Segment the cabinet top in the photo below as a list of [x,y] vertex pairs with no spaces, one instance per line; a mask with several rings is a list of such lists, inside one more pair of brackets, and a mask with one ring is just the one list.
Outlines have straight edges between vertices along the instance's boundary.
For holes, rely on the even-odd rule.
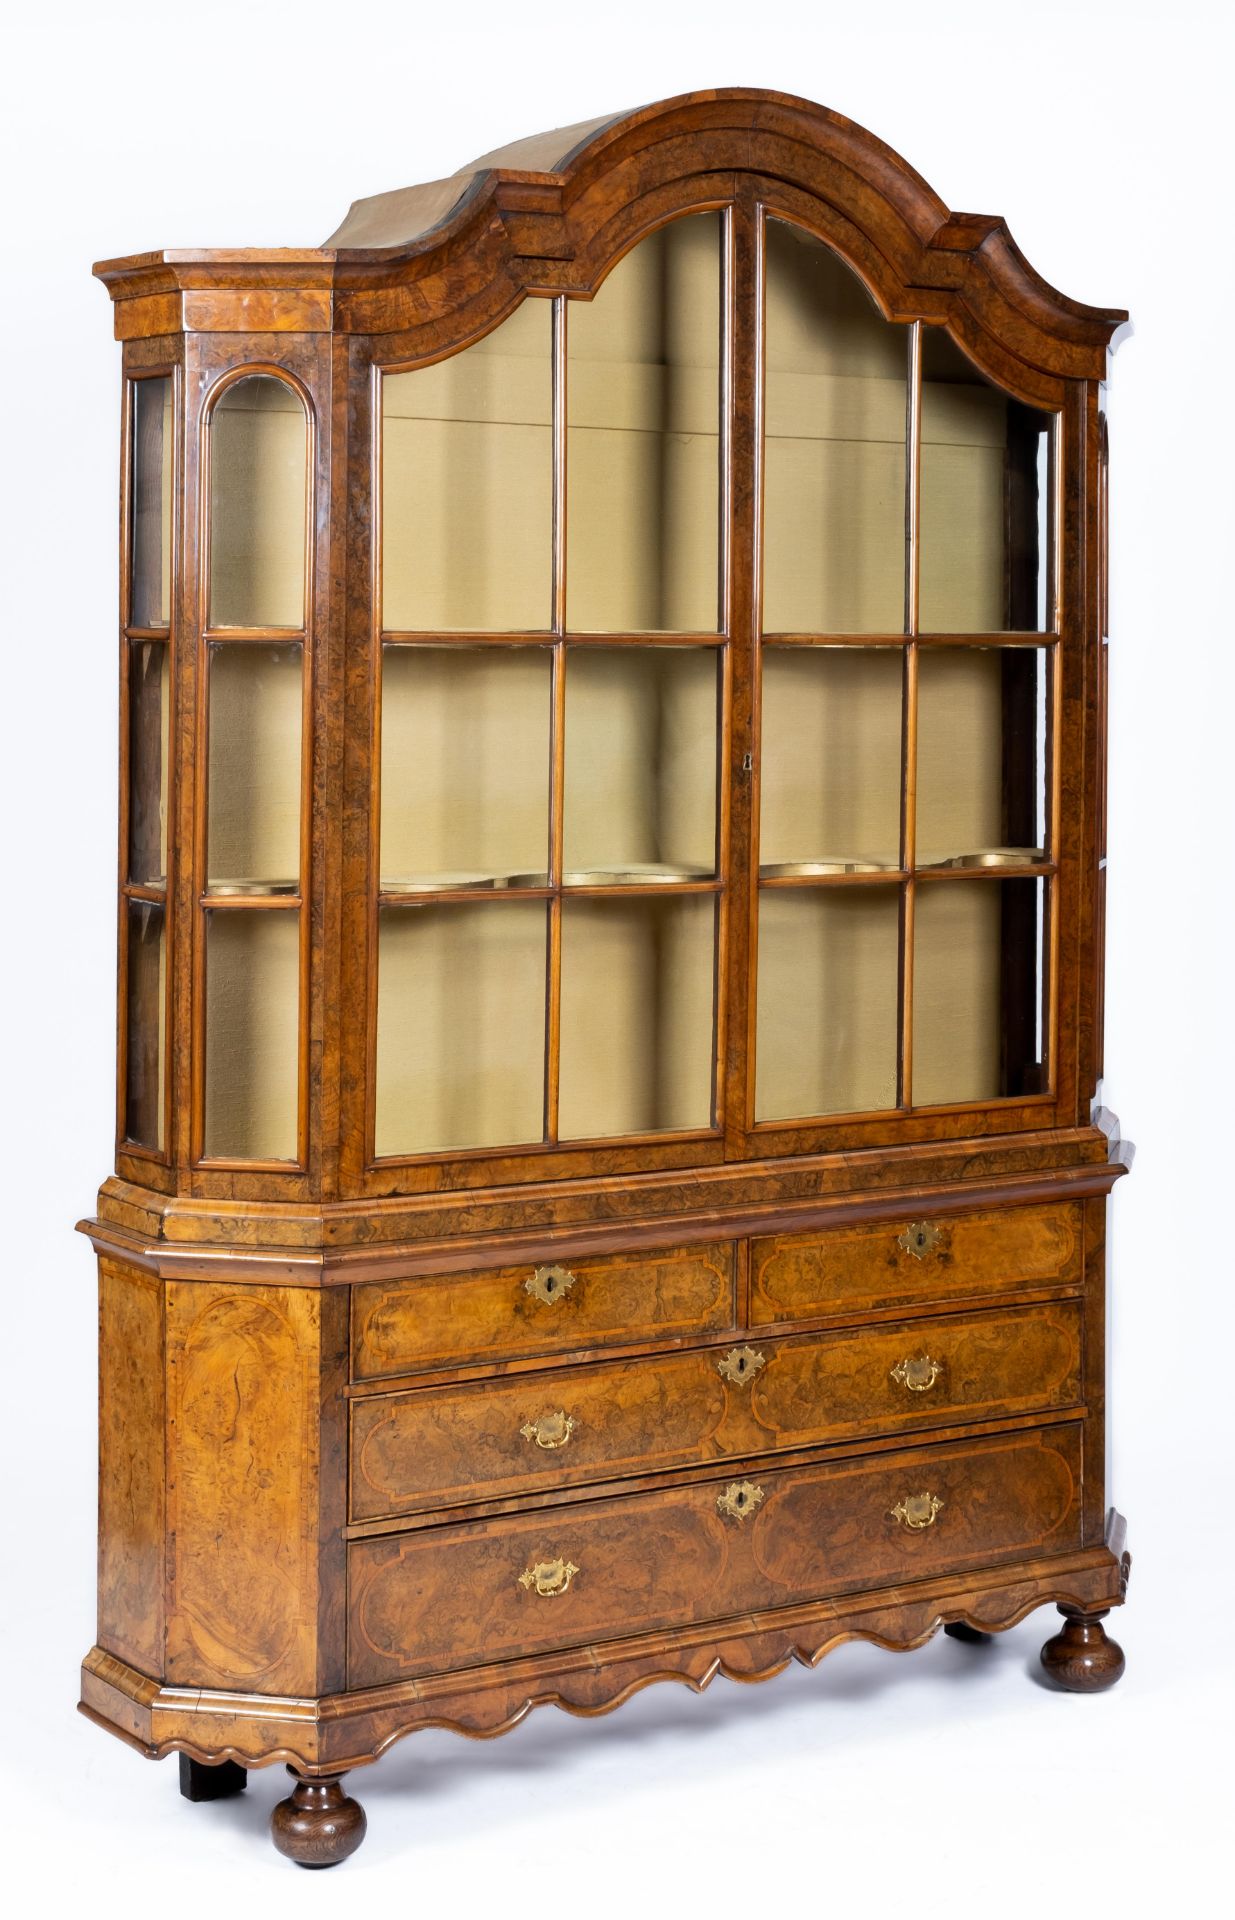
[[428,299],[437,308],[516,300],[526,292],[592,294],[611,266],[640,233],[685,210],[732,201],[747,183],[772,183],[828,210],[839,240],[889,318],[954,319],[958,298],[977,327],[1030,367],[1063,377],[1102,378],[1110,338],[1128,317],[1124,310],[1086,305],[1060,293],[1031,268],[1001,217],[951,212],[915,170],[878,137],[832,110],[774,90],[735,88],[703,91],[525,138],[476,159],[450,177],[357,200],[325,244],[316,248],[160,250],[99,262],[93,268],[115,301],[116,338],[213,331],[396,332],[415,325]]

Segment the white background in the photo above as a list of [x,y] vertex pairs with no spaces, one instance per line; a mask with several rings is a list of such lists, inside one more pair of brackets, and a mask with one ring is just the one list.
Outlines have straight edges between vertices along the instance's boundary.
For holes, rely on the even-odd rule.
[[[1225,1110],[1231,1070],[1233,676],[1231,414],[1230,40],[1219,5],[1070,4],[746,4],[443,8],[364,0],[174,6],[121,0],[108,7],[25,5],[6,29],[3,123],[3,590],[4,1068],[3,1562],[3,1872],[21,1912],[69,1896],[99,1912],[356,1911],[392,1897],[414,1914],[595,1917],[686,1912],[1003,1915],[1104,1904],[1193,1915],[1219,1907],[1218,1826],[1230,1813],[1235,1225]],[[526,133],[709,85],[779,87],[827,103],[889,140],[955,209],[1002,212],[1032,264],[1066,294],[1134,313],[1112,374],[1112,725],[1107,1095],[1141,1152],[1114,1199],[1112,1495],[1129,1516],[1135,1574],[1116,1630],[1130,1661],[1122,1686],[1096,1700],[1049,1694],[1032,1677],[1046,1613],[978,1652],[942,1639],[908,1658],[854,1645],[758,1688],[652,1689],[608,1719],[580,1722],[549,1708],[490,1745],[422,1733],[354,1781],[371,1817],[366,1847],[338,1873],[307,1876],[276,1859],[263,1831],[283,1770],[254,1774],[241,1800],[193,1808],[177,1796],[174,1761],[154,1767],[74,1714],[78,1660],[93,1640],[94,1260],[70,1229],[107,1171],[113,1116],[115,538],[120,356],[92,260],[158,246],[318,244],[356,196],[435,177]]]

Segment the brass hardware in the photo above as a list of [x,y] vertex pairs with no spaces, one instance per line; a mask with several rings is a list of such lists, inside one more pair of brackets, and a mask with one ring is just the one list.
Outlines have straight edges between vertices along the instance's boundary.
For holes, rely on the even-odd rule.
[[763,1489],[748,1480],[740,1483],[732,1483],[717,1497],[716,1504],[718,1511],[723,1515],[741,1521],[761,1505],[765,1497]]
[[554,1597],[567,1591],[574,1576],[579,1572],[579,1568],[571,1562],[559,1558],[551,1561],[537,1563],[523,1572],[519,1577],[519,1584],[529,1591],[534,1587],[536,1594],[542,1597]]
[[916,1358],[906,1357],[891,1370],[891,1378],[912,1392],[925,1392],[934,1386],[942,1370],[942,1364],[924,1353]]
[[933,1493],[922,1493],[904,1497],[890,1512],[890,1516],[911,1530],[923,1530],[934,1524],[937,1514],[945,1503]]
[[941,1244],[942,1236],[940,1228],[931,1221],[909,1223],[898,1239],[897,1244],[904,1251],[921,1260]]
[[733,1349],[717,1362],[718,1370],[722,1377],[734,1384],[740,1385],[750,1380],[758,1370],[765,1365],[765,1356],[748,1345]]
[[559,1265],[539,1266],[525,1284],[526,1292],[547,1304],[554,1304],[564,1296],[576,1283],[577,1276],[566,1267]]
[[529,1421],[520,1428],[521,1435],[530,1442],[534,1441],[538,1446],[547,1450],[559,1449],[567,1444],[577,1424],[574,1418],[560,1410],[554,1413],[543,1415],[535,1421]]

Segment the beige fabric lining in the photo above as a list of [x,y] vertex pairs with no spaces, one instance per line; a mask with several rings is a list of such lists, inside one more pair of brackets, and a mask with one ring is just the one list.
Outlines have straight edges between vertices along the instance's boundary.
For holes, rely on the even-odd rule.
[[297,642],[276,648],[234,643],[211,648],[209,695],[208,873],[211,881],[293,881],[299,878],[300,840],[302,685],[301,647]]
[[878,1110],[896,1105],[899,894],[896,888],[866,887],[846,890],[762,890],[759,901],[756,1118],[762,1121],[836,1112]]
[[915,908],[913,1097],[916,1106],[997,1097],[1000,1091],[1000,1029],[1001,883],[983,881],[919,886]]
[[763,864],[845,857],[899,862],[901,785],[902,663],[901,649],[768,648],[763,652],[759,858]]
[[250,376],[227,389],[212,412],[210,445],[211,495],[210,618],[214,626],[302,626],[304,618],[307,422],[300,399],[285,383],[268,376]]
[[205,1150],[210,1157],[295,1159],[297,1147],[299,960],[299,913],[295,911],[226,911],[208,915],[206,960],[207,1020]]

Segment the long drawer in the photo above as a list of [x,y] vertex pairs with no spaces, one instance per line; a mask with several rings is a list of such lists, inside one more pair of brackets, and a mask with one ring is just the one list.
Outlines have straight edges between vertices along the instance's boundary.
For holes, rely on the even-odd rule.
[[419,1389],[352,1402],[351,1518],[362,1520],[630,1474],[678,1468],[715,1459],[902,1431],[968,1419],[1008,1417],[1075,1406],[1081,1395],[1080,1305],[1064,1301],[1041,1306],[923,1319],[825,1335],[807,1335],[531,1373],[463,1386]]
[[734,1321],[734,1247],[729,1241],[535,1266],[529,1263],[481,1272],[359,1285],[352,1290],[352,1361],[355,1380],[372,1380],[471,1362],[494,1362],[596,1345],[677,1339],[728,1328]]
[[1031,1287],[1079,1282],[1082,1270],[1082,1208],[1078,1202],[1056,1202],[1034,1206],[1017,1206],[755,1239],[752,1243],[750,1320],[756,1325],[917,1305],[929,1306],[976,1295],[1002,1295]]
[[1081,1543],[1081,1428],[1063,1425],[852,1460],[758,1469],[732,1481],[718,1475],[686,1486],[526,1514],[353,1542],[348,1547],[349,1686],[364,1686],[781,1605],[1073,1548]]

